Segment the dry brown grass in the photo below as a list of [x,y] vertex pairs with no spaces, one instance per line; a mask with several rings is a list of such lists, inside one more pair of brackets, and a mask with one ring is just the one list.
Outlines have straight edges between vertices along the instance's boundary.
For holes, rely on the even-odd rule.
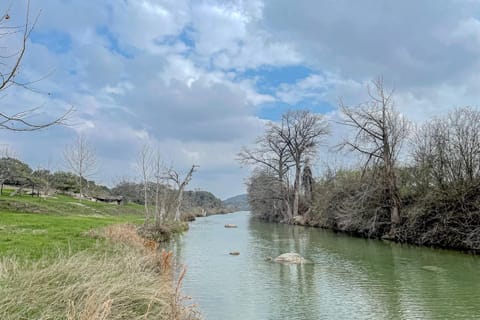
[[158,250],[158,245],[139,237],[133,225],[119,225],[108,227],[92,234],[110,239],[113,244],[96,250],[80,252],[70,256],[60,255],[53,261],[41,260],[22,265],[13,258],[0,259],[0,319],[76,319],[80,320],[101,319],[197,319],[198,315],[193,308],[184,306],[184,299],[181,294],[181,285],[184,275],[184,270],[175,281],[171,252]]

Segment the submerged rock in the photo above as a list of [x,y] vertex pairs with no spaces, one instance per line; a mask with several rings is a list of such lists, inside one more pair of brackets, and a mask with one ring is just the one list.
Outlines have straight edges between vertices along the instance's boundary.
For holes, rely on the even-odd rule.
[[426,265],[428,266],[423,266],[422,269],[427,271],[436,272],[442,272],[446,271],[446,270],[440,267],[436,266],[430,266]]
[[306,219],[305,217],[300,215],[297,215],[292,218],[292,223],[296,225],[306,225]]
[[225,226],[223,227],[228,228],[237,228],[237,225],[233,224],[225,224]]
[[280,263],[299,264],[311,263],[310,261],[304,258],[300,255],[296,253],[291,253],[285,253],[275,258],[273,261]]

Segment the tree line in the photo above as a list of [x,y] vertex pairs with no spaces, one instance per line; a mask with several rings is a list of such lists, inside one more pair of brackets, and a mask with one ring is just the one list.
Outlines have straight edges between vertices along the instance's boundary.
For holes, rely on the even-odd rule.
[[109,189],[105,186],[96,184],[94,180],[88,180],[84,177],[81,178],[77,175],[71,172],[63,171],[53,171],[43,168],[32,169],[29,165],[14,157],[8,156],[3,156],[0,160],[0,180],[1,190],[6,185],[17,187],[18,193],[21,193],[23,190],[29,192],[33,187],[34,195],[51,195],[55,192],[60,192],[68,194],[80,194],[79,182],[81,179],[81,184],[86,187],[88,195],[105,195],[110,193]]
[[[123,179],[110,188],[97,183],[91,177],[96,172],[97,164],[95,152],[84,136],[79,136],[74,143],[65,148],[65,166],[69,171],[54,171],[40,167],[34,170],[26,163],[21,161],[10,151],[4,151],[0,159],[0,195],[5,195],[3,186],[15,186],[15,191],[9,195],[26,194],[47,197],[58,193],[74,196],[80,199],[95,199],[122,198],[124,202],[142,205],[145,209],[146,225],[160,225],[166,221],[175,220],[175,221],[192,219],[196,216],[211,214],[224,213],[228,210],[223,205],[222,201],[209,192],[200,190],[190,191],[184,189],[192,178],[194,166],[184,176],[171,167],[167,169],[158,162],[159,158],[148,157],[144,158],[144,167],[138,169],[139,178]],[[139,161],[145,154],[145,147],[139,157]],[[149,151],[148,155],[155,155]]]
[[239,160],[245,164],[253,165],[254,169],[247,183],[249,201],[254,215],[272,221],[312,225],[374,238],[382,238],[411,243],[469,250],[480,250],[480,111],[471,107],[456,108],[443,117],[436,117],[417,127],[396,109],[392,90],[387,90],[381,78],[372,82],[368,89],[369,101],[355,106],[347,106],[340,99],[339,106],[341,118],[338,122],[347,128],[350,135],[340,143],[329,148],[330,152],[348,152],[360,160],[358,165],[342,168],[327,164],[321,177],[313,177],[311,165],[326,154],[318,154],[319,147],[330,133],[329,123],[324,116],[305,110],[287,111],[278,123],[271,122],[266,125],[264,134],[259,137],[253,147],[243,148],[239,154]]

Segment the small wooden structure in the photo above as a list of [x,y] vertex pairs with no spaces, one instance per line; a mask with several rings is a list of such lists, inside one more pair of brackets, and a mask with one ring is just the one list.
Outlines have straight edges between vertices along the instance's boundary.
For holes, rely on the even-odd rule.
[[124,200],[123,196],[93,196],[92,199],[92,201],[96,202],[100,202],[113,204],[120,205],[124,204]]

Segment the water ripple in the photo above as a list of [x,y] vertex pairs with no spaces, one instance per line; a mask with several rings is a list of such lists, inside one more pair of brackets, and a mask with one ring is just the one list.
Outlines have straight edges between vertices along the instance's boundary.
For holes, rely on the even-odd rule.
[[[480,318],[480,259],[455,252],[413,247],[349,237],[317,229],[262,223],[243,212],[197,219],[186,234],[171,245],[188,269],[184,284],[184,291],[198,302],[206,319],[256,320],[261,319],[302,319],[469,319]],[[298,252],[315,263],[304,265],[282,265],[267,261],[265,257],[273,257],[289,251]],[[238,228],[229,230],[223,227],[227,223],[237,224]],[[240,251],[240,256],[228,255],[232,251]]]

